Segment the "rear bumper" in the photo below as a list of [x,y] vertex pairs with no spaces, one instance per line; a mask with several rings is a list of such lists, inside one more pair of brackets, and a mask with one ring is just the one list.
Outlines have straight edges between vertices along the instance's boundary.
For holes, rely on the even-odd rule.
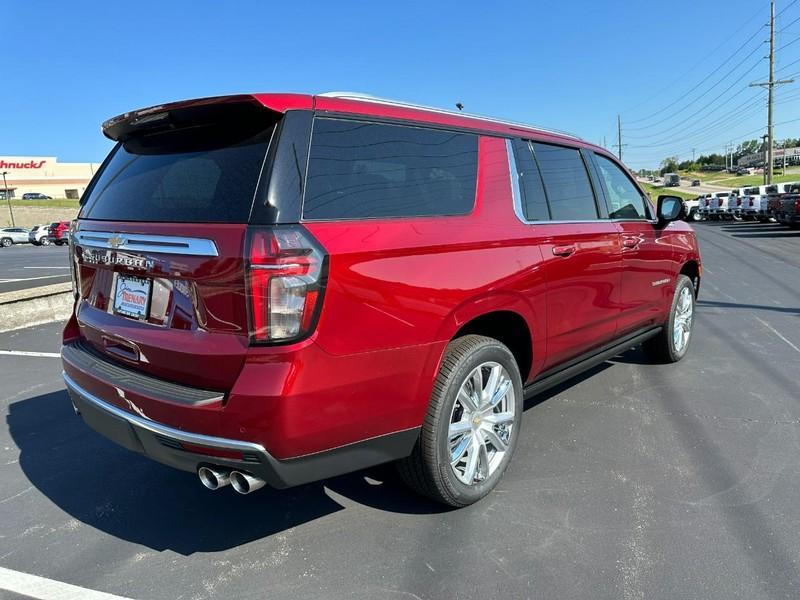
[[203,465],[213,465],[249,472],[263,479],[273,488],[286,488],[350,472],[407,456],[413,447],[420,429],[414,428],[362,441],[319,453],[286,460],[279,460],[270,455],[262,444],[195,433],[174,428],[126,411],[111,404],[84,389],[65,372],[63,376],[74,407],[91,428],[126,449],[142,454],[156,461],[181,470],[193,472]]

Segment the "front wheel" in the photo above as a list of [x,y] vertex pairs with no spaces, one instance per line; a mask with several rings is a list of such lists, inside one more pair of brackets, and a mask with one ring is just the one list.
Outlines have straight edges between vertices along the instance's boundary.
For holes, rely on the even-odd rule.
[[698,222],[702,220],[702,215],[696,210],[692,210],[690,213],[690,220],[696,222]]
[[429,406],[418,441],[411,456],[398,462],[398,470],[403,480],[416,491],[439,502],[456,507],[469,505],[484,497],[496,486],[507,467],[518,440],[523,406],[523,395],[521,377],[514,357],[505,345],[494,339],[474,334],[455,339],[448,347],[434,386]]
[[675,291],[668,319],[662,330],[658,335],[643,343],[643,350],[656,361],[669,363],[681,360],[687,353],[694,323],[695,296],[693,283],[689,277],[681,274],[677,278]]

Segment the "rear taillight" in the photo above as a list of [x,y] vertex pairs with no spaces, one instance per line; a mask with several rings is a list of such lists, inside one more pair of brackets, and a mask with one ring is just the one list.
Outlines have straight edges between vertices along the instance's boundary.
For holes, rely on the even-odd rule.
[[741,205],[742,207],[742,199],[741,197],[737,197],[736,200],[736,205],[740,207]]
[[69,250],[68,254],[69,258],[71,279],[72,285],[72,290],[74,298],[77,299],[79,295],[79,288],[80,290],[79,282],[78,267],[74,247],[74,234],[77,227],[77,221],[73,220],[69,225],[68,236],[68,246]]
[[267,229],[255,228],[249,230],[247,270],[251,340],[259,343],[294,341],[306,336],[313,330],[320,311],[327,273],[327,256],[322,248],[302,225]]
[[800,199],[797,199],[795,202],[795,211],[796,213],[800,213]]
[[754,198],[755,197],[751,196],[749,198],[749,206],[752,207],[754,206]]

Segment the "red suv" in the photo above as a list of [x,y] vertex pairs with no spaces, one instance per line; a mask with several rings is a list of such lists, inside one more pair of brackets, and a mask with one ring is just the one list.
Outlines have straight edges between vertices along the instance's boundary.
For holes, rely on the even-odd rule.
[[287,487],[395,460],[402,477],[420,492],[449,505],[464,506],[488,494],[503,474],[519,439],[523,399],[639,343],[661,360],[678,361],[687,351],[702,271],[693,229],[677,219],[683,207],[679,197],[660,197],[658,210],[612,154],[572,136],[534,127],[363,96],[266,94],[212,98],[157,106],[109,119],[102,131],[117,144],[87,189],[70,239],[77,301],[63,339],[63,375],[76,409],[90,426],[122,446],[179,469],[194,472],[212,490],[230,483],[242,494],[264,486]]
[[64,245],[68,243],[69,237],[70,221],[63,221],[61,222],[55,222],[51,223],[48,229],[48,235],[47,237],[50,243],[57,245]]

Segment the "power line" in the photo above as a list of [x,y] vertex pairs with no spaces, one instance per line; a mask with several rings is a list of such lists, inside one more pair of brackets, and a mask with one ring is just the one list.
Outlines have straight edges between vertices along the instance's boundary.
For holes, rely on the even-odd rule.
[[[761,43],[716,82],[712,85],[708,86],[704,92],[698,96],[696,96],[688,104],[666,117],[649,125],[633,128],[632,130],[638,131],[644,129],[648,129],[665,122],[678,115],[711,91],[726,79],[752,56],[761,49]],[[737,54],[751,42],[755,37],[762,32],[759,28],[755,33],[748,38],[746,42],[737,48],[735,52],[728,57],[722,64],[709,74],[701,81],[682,96],[655,113],[641,119],[636,119],[627,123],[640,123],[644,121],[648,121],[653,117],[662,114],[683,100],[687,96],[693,92],[712,77]]]
[[[751,25],[753,18],[757,17],[761,11],[760,9],[749,18],[735,31],[730,34],[725,36],[723,42],[712,50],[674,81],[643,101],[623,111],[624,115],[646,104],[652,100],[661,96],[662,92],[673,89],[675,85],[680,82],[696,68],[707,61],[709,57],[715,54],[722,48],[727,46],[731,37],[735,36],[741,31]],[[729,61],[732,56],[729,56],[729,58],[716,68],[707,77],[688,92],[680,97],[682,97],[689,93],[701,85]],[[636,123],[646,120],[662,111],[657,112],[640,119],[630,121],[630,123]],[[665,108],[669,108],[682,99],[680,98],[673,103]]]

